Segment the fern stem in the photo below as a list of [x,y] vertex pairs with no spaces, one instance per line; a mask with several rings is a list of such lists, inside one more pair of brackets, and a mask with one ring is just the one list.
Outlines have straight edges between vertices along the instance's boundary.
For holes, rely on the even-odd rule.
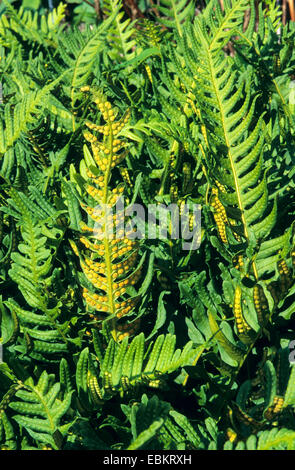
[[109,125],[110,137],[110,144],[109,148],[110,152],[108,160],[107,167],[105,173],[104,178],[103,199],[102,197],[103,206],[105,209],[105,225],[104,248],[104,256],[106,268],[107,284],[108,296],[112,327],[112,333],[115,340],[117,340],[116,325],[115,309],[114,296],[114,292],[112,272],[111,252],[109,244],[107,222],[107,213],[106,208],[108,200],[109,192],[109,187],[108,185],[111,173],[111,166],[113,158],[113,138],[114,140],[112,126],[110,121],[108,117],[107,121]]

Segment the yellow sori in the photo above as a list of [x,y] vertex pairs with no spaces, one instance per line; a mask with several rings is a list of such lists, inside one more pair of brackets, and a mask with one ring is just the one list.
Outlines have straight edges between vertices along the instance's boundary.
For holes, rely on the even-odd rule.
[[[83,296],[88,306],[104,316],[105,321],[110,321],[112,337],[117,341],[134,332],[138,322],[134,325],[130,323],[122,330],[122,325],[118,324],[118,320],[130,313],[138,301],[139,297],[130,297],[126,292],[127,288],[135,284],[139,280],[141,273],[141,265],[134,269],[138,256],[137,242],[128,238],[128,234],[118,232],[116,238],[110,234],[108,229],[119,223],[124,223],[124,213],[113,215],[111,210],[125,190],[122,183],[112,190],[109,186],[112,170],[123,161],[128,152],[128,144],[120,137],[120,133],[130,118],[130,109],[125,113],[121,119],[116,120],[116,113],[111,104],[98,92],[93,91],[88,87],[83,87],[80,91],[92,93],[92,101],[94,101],[106,124],[99,125],[86,121],[87,128],[97,133],[97,136],[88,131],[84,133],[85,139],[90,143],[96,168],[86,165],[86,174],[89,179],[85,185],[86,192],[95,202],[98,208],[81,202],[81,207],[88,215],[89,223],[81,223],[81,230],[86,234],[80,237],[79,241],[80,249],[74,241],[70,241],[74,252],[79,257],[81,266],[86,277],[91,284],[97,291],[84,287]],[[99,236],[91,225],[99,224],[100,229]],[[96,319],[100,316],[91,314],[91,318]],[[110,212],[102,209],[106,207],[110,208]]]

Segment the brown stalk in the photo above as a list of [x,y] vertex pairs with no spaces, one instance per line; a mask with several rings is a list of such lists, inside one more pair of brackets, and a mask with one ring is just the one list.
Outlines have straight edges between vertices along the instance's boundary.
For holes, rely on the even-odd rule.
[[289,9],[290,15],[291,20],[294,21],[295,21],[295,15],[294,0],[287,0],[288,2]]

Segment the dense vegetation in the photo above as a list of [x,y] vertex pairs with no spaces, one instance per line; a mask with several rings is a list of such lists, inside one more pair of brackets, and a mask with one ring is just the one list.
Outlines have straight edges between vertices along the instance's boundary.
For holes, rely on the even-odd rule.
[[[282,23],[280,9],[274,0],[256,4],[248,0],[210,0],[206,5],[184,0],[163,0],[139,3],[133,22],[120,0],[60,4],[49,11],[41,1],[14,3],[3,0],[0,6],[0,204],[0,325],[3,358],[0,364],[0,444],[2,449],[108,450],[117,449],[295,449],[295,367],[294,346],[295,273],[294,194],[295,110],[295,23]],[[124,236],[111,239],[107,233],[108,221],[99,207],[114,206],[123,194],[125,202],[162,208],[172,202],[182,215],[185,207],[201,206],[201,225],[197,249],[183,249],[183,239],[173,237],[171,223],[166,237],[131,238],[132,223]],[[124,211],[113,217],[127,227],[131,215]],[[103,232],[97,238],[97,225]]]

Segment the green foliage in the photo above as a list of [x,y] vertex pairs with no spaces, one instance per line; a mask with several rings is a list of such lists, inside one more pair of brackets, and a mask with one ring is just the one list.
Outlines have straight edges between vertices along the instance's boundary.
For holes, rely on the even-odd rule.
[[184,0],[177,0],[179,1],[171,0],[162,0],[157,7],[161,15],[159,22],[163,24],[167,27],[176,28],[179,34],[181,35],[183,22],[189,22],[193,18],[194,14],[194,3],[190,1]]
[[[283,26],[277,3],[242,0],[211,0],[198,12],[196,2],[167,0],[141,3],[130,12],[123,1],[115,0],[61,3],[49,12],[43,1],[23,2],[19,9],[6,0],[0,6],[0,344],[4,359],[0,363],[0,449],[39,450],[149,449],[154,450],[252,450],[295,449],[293,325],[295,283],[294,180],[295,125],[294,88],[295,28],[292,21]],[[201,228],[188,240],[186,230],[195,225],[192,209],[201,207]],[[132,219],[133,203],[152,213],[151,220]],[[184,225],[175,238],[175,221],[165,208],[170,203]],[[128,210],[109,214],[123,199]],[[117,237],[109,238],[109,227],[118,224]],[[155,236],[147,237],[147,230],[155,230]],[[142,237],[131,236],[137,228]],[[186,249],[187,241],[198,243]],[[167,219],[166,233],[160,230]]]

